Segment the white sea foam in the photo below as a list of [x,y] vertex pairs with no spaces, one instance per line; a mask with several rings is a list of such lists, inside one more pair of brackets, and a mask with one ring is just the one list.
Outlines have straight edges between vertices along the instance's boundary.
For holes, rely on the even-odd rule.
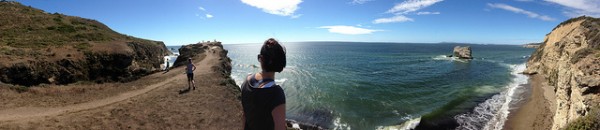
[[297,123],[292,123],[292,128],[300,129],[300,125]]
[[[244,75],[239,75],[239,73],[232,73],[232,77],[237,85],[241,88],[241,86],[244,81],[244,77],[245,77],[250,74],[252,73],[248,73]],[[285,83],[288,79],[286,78],[282,78],[280,79],[276,79],[275,82],[276,84],[281,85]]]
[[508,116],[511,105],[510,105],[513,100],[515,94],[522,84],[526,84],[528,81],[528,77],[519,73],[525,70],[525,64],[521,64],[517,65],[511,65],[512,70],[511,73],[514,77],[509,85],[506,86],[505,90],[482,103],[475,107],[473,111],[469,113],[458,115],[454,117],[456,119],[460,126],[455,129],[468,130],[498,130],[502,129],[506,120]]
[[434,57],[431,59],[437,60],[441,60],[456,61],[463,62],[467,62],[467,60],[463,59],[459,59],[458,57],[454,57],[453,55],[453,57],[449,57],[445,55],[439,55]]
[[282,78],[280,79],[275,79],[276,84],[281,85],[284,83],[285,83],[285,81],[289,80],[286,78]]
[[376,129],[379,130],[410,130],[416,128],[419,124],[421,120],[421,117],[415,118],[411,118],[411,116],[409,116],[405,122],[399,125],[389,126],[380,126]]
[[338,116],[336,119],[335,117],[334,123],[333,121],[334,127],[332,130],[351,130],[351,128],[348,124],[344,123],[343,124]]

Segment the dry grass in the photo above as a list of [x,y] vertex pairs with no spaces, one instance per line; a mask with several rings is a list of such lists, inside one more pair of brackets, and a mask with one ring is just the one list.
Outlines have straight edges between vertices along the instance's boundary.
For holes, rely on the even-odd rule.
[[[29,6],[25,6],[17,2],[11,2],[5,1],[0,3],[0,32],[0,54],[4,54],[8,58],[18,59],[23,58],[33,60],[38,60],[46,58],[48,56],[56,55],[54,51],[46,53],[45,51],[40,53],[39,50],[51,48],[73,48],[68,50],[63,49],[60,53],[68,53],[76,56],[93,50],[95,44],[115,43],[124,44],[127,42],[133,42],[141,44],[149,44],[154,43],[159,46],[158,42],[137,38],[122,34],[112,30],[107,26],[95,20],[72,16],[69,16],[58,13],[51,14],[39,9],[36,9]],[[0,60],[6,60],[1,58]]]

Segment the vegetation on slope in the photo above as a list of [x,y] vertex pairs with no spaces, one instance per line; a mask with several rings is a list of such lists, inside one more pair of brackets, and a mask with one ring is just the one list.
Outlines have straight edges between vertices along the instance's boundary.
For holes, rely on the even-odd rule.
[[163,56],[170,53],[162,42],[142,39],[121,34],[114,31],[105,25],[95,20],[88,19],[56,13],[49,13],[11,1],[0,1],[0,43],[0,82],[30,86],[42,83],[61,84],[66,84],[84,80],[100,82],[111,81],[129,81],[158,70]]
[[565,129],[568,130],[600,130],[600,107],[596,107],[591,110],[590,111],[587,115],[582,117],[567,125]]

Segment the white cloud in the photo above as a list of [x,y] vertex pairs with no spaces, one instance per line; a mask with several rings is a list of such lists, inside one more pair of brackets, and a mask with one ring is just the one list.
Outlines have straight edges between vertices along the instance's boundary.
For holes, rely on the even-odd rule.
[[442,14],[439,12],[428,12],[424,11],[426,12],[418,12],[417,15],[431,15]]
[[[405,16],[405,15],[422,9],[430,6],[439,2],[441,2],[444,0],[407,0],[405,1],[397,4],[386,12],[387,13],[391,13],[395,15],[392,17],[375,19],[372,23],[376,24],[383,23],[392,23],[401,22],[414,21],[413,19]],[[438,14],[442,14],[439,12],[418,12],[417,15],[425,15]]]
[[333,26],[324,26],[318,27],[324,29],[328,29],[329,32],[334,33],[344,34],[351,35],[368,34],[370,34],[374,32],[383,31],[381,30],[375,30],[362,28],[351,26],[340,25],[337,25]]
[[516,0],[514,1],[525,2],[531,2],[535,0]]
[[556,20],[550,16],[542,15],[529,11],[519,8],[504,4],[500,3],[494,3],[496,4],[488,3],[488,5],[489,7],[501,9],[509,11],[516,13],[524,14],[531,18],[535,18],[546,21],[551,21]]
[[402,14],[404,14],[416,11],[427,7],[439,2],[444,1],[442,0],[408,0],[401,3],[397,4],[392,8],[387,11],[387,13]]
[[303,1],[301,0],[241,0],[242,2],[246,4],[263,10],[264,12],[277,15],[284,16],[293,16],[295,11],[300,8],[297,6]]
[[206,18],[210,18],[214,17],[214,16],[210,14],[206,14],[206,16],[205,14]]
[[561,5],[567,7],[567,11],[563,12],[566,14],[572,17],[574,17],[584,15],[599,17],[600,17],[600,0],[544,0],[544,1],[553,3]]
[[206,9],[200,6],[199,5],[198,9],[204,11],[206,11]]
[[289,18],[295,19],[298,18],[302,16],[302,14],[295,14],[297,15],[293,15]]
[[373,21],[374,24],[387,23],[404,22],[411,21],[415,21],[411,18],[409,18],[402,15],[396,15],[396,16],[388,18],[380,18]]
[[370,1],[374,1],[372,0],[354,0],[351,2],[349,3],[356,4],[363,4]]

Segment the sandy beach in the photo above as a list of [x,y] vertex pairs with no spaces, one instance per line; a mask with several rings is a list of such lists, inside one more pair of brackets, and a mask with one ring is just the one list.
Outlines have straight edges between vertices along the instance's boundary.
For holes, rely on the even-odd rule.
[[544,83],[544,78],[538,75],[531,75],[529,79],[529,84],[525,87],[530,87],[531,93],[530,95],[527,95],[525,102],[517,109],[513,110],[509,116],[507,121],[505,124],[504,129],[509,130],[546,130],[551,129],[553,120],[554,110],[555,110],[554,95],[553,89]]

